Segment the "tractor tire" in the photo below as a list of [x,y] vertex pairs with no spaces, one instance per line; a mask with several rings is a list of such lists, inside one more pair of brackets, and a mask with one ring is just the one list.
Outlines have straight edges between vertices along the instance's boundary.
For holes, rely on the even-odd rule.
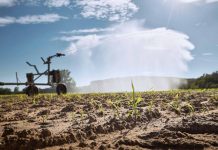
[[29,96],[33,96],[38,95],[39,91],[37,87],[34,85],[29,85],[26,89],[26,94]]
[[67,89],[65,85],[63,84],[58,84],[56,88],[56,92],[58,95],[65,94],[67,93]]

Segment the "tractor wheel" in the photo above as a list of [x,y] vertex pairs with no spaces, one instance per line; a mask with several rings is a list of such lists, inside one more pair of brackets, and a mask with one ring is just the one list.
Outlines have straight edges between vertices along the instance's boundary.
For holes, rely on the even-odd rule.
[[38,95],[39,92],[37,87],[34,85],[29,85],[26,89],[26,93],[29,97],[30,96]]
[[58,84],[56,88],[56,92],[58,95],[65,94],[67,93],[67,89],[65,85],[63,84]]

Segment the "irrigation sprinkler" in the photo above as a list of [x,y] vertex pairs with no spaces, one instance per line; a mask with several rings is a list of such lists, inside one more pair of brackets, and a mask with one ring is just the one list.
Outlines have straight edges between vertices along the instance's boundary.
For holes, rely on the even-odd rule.
[[[58,95],[67,93],[67,89],[65,85],[66,84],[61,83],[61,75],[60,70],[52,70],[52,72],[50,67],[51,63],[51,60],[56,57],[66,56],[64,55],[66,54],[59,53],[55,53],[57,54],[47,57],[47,59],[46,60],[41,57],[42,60],[44,65],[47,65],[47,69],[43,72],[40,73],[36,65],[34,65],[28,62],[26,62],[29,66],[34,68],[36,72],[37,73],[26,73],[26,75],[27,81],[23,83],[19,82],[18,77],[16,72],[16,78],[17,82],[16,83],[10,82],[12,83],[0,82],[0,86],[9,85],[17,85],[15,86],[24,85],[26,86],[25,91],[28,96],[33,96],[38,94],[39,92],[37,85],[42,86],[50,86],[55,87],[56,85],[56,92]],[[44,76],[43,75],[47,76],[47,83],[36,83],[34,82],[42,76]]]

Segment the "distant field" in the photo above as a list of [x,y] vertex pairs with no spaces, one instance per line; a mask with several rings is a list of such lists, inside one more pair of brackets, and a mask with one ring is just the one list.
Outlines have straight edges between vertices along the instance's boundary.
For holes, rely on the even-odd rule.
[[0,133],[2,137],[0,139],[0,149],[63,149],[145,149],[154,149],[158,148],[165,149],[218,149],[218,89],[212,89],[210,90],[183,90],[138,92],[120,93],[108,93],[76,94],[70,94],[59,96],[55,94],[43,94],[33,97],[28,97],[22,94],[14,95],[0,95]]

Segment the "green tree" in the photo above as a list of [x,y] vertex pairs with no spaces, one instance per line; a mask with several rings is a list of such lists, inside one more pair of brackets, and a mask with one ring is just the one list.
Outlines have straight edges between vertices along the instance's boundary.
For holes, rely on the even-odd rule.
[[67,86],[67,90],[70,92],[74,92],[76,87],[76,83],[72,77],[70,76],[71,72],[68,70],[62,70],[60,71],[61,75],[61,83],[63,83]]
[[215,72],[214,72],[210,74],[204,74],[200,77],[195,79],[191,79],[187,80],[188,82],[189,83],[181,88],[188,88],[186,89],[191,88],[191,89],[202,88],[218,88],[218,71],[217,71]]
[[0,94],[11,94],[11,89],[9,88],[0,88]]

